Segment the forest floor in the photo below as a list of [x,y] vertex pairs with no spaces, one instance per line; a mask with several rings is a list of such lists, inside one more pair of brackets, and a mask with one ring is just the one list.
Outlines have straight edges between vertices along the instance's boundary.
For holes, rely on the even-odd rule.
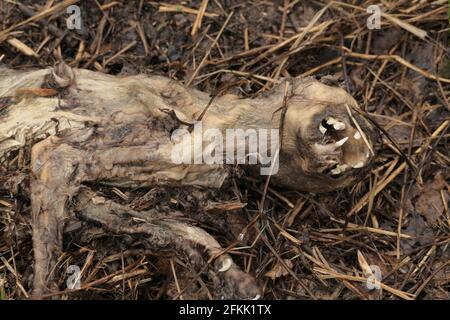
[[[307,194],[269,186],[267,194],[263,192],[265,182],[243,176],[226,189],[209,191],[208,197],[196,197],[192,190],[159,188],[137,190],[97,187],[104,195],[142,211],[162,202],[188,213],[195,222],[216,237],[244,270],[253,274],[261,285],[266,299],[450,299],[450,155],[449,150],[450,102],[450,14],[448,0],[424,1],[383,1],[380,28],[369,28],[368,23],[376,22],[365,9],[376,1],[272,1],[206,0],[200,1],[88,0],[2,0],[0,4],[0,64],[9,68],[28,69],[48,67],[62,61],[72,66],[115,75],[160,74],[212,94],[226,90],[244,97],[257,95],[268,90],[283,77],[312,76],[341,85],[357,99],[362,110],[382,132],[377,148],[378,157],[366,179],[348,188],[327,194]],[[57,269],[61,291],[57,297],[67,299],[209,299],[213,288],[207,276],[195,273],[186,261],[170,252],[147,250],[139,240],[124,236],[111,236],[96,226],[80,222],[68,226],[64,239],[64,254],[60,257]],[[29,146],[25,146],[7,165],[0,168],[0,299],[27,299],[30,294],[33,272],[30,202],[27,191],[29,187]],[[81,268],[81,290],[65,292],[69,265]],[[65,9],[71,5],[80,6],[81,29],[70,29],[71,15]],[[371,285],[370,279],[381,279],[381,287]]]

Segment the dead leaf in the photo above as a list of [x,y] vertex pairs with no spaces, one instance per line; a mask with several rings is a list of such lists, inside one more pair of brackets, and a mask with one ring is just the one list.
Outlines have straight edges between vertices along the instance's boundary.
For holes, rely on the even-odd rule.
[[388,53],[391,48],[400,41],[403,34],[402,30],[396,27],[394,28],[390,28],[386,30],[381,30],[374,32],[374,43],[372,49],[375,54],[384,54]]
[[443,175],[440,171],[435,176],[433,181],[425,184],[420,195],[415,203],[415,207],[416,211],[420,213],[426,220],[431,226],[435,225],[438,220],[445,210],[444,201],[448,202],[450,198],[447,189],[447,184]]
[[[410,139],[411,134],[414,126],[409,123],[398,121],[394,121],[393,119],[385,118],[380,118],[376,121],[382,128],[388,132],[390,138],[394,140],[398,144],[402,146],[409,145]],[[423,134],[419,130],[415,130],[414,134],[413,147],[419,146],[423,143],[422,138],[423,140]]]
[[[269,271],[264,275],[274,280],[280,277],[285,276],[289,274],[289,270],[288,270],[279,262],[277,262],[275,266],[274,266],[272,270]],[[283,259],[284,264],[290,269],[294,268],[293,267],[293,263],[288,259]]]
[[438,71],[439,75],[442,77],[450,78],[450,58],[446,57],[444,57],[441,62],[439,66]]
[[[409,91],[408,99],[414,104],[416,102],[421,101],[424,97],[426,91],[426,87],[429,82],[424,76],[413,70],[409,70],[406,74],[406,76],[401,83],[401,87]],[[417,44],[412,50],[406,57],[411,63],[420,68],[429,72],[434,72],[434,65],[433,61],[429,57],[433,56],[434,49],[434,45],[430,44]]]
[[[241,234],[245,229],[245,228],[249,222],[243,216],[243,215],[231,213],[227,213],[225,217],[227,226],[233,235],[235,239],[239,239]],[[242,240],[245,244],[249,238],[253,238],[246,234]],[[253,234],[253,228],[250,228],[249,232]]]
[[411,236],[413,239],[401,239],[401,245],[402,251],[408,255],[415,247],[428,245],[434,241],[435,237],[433,230],[418,213],[415,212],[411,214],[410,220],[406,229],[403,233]]
[[364,69],[362,67],[358,67],[351,71],[350,76],[350,78],[356,90],[360,91],[363,87],[364,89],[365,82],[363,78],[363,73]]
[[450,266],[448,262],[448,261],[444,262],[438,262],[433,266],[433,270],[437,272],[433,278],[433,282],[434,282],[436,286],[443,286],[450,283]]

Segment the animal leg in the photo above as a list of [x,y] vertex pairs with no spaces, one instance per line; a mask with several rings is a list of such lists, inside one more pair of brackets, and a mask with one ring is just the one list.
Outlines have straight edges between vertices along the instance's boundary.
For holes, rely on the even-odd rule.
[[[182,221],[182,214],[169,209],[152,210],[139,212],[96,195],[92,191],[84,190],[77,196],[76,210],[80,217],[89,221],[99,223],[108,231],[117,234],[125,234],[137,236],[141,239],[142,235],[146,235],[148,244],[154,247],[175,247],[176,251],[188,256],[191,263],[198,269],[204,268],[207,263],[212,262],[213,269],[223,281],[223,286],[218,290],[218,298],[249,299],[257,299],[262,296],[261,290],[253,276],[242,271],[228,254],[223,254],[221,246],[212,236],[202,229]],[[205,260],[202,253],[206,253],[206,262]]]
[[34,298],[39,298],[46,292],[55,289],[55,285],[53,281],[55,267],[62,250],[63,232],[64,224],[68,216],[67,209],[68,201],[78,188],[80,177],[79,172],[83,157],[79,150],[61,142],[58,137],[51,137],[33,146],[31,164],[32,168],[31,191],[33,238],[34,264],[34,273],[33,294]]

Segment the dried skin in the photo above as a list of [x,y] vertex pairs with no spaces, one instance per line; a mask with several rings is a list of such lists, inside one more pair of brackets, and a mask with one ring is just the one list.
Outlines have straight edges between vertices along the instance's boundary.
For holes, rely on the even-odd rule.
[[[32,172],[31,191],[35,264],[34,292],[37,297],[52,289],[52,272],[62,247],[62,230],[67,219],[70,200],[76,195],[82,182],[94,182],[123,187],[139,187],[160,185],[179,186],[191,185],[214,188],[220,188],[231,170],[225,165],[198,165],[174,164],[170,158],[174,143],[171,139],[171,132],[178,128],[186,128],[200,116],[211,99],[206,93],[187,88],[167,78],[155,76],[116,77],[60,65],[52,69],[24,72],[0,69],[0,101],[4,102],[0,110],[0,158],[5,158],[28,141],[40,141],[33,146],[31,165]],[[216,128],[223,131],[229,128],[252,129],[281,129],[280,170],[270,180],[278,185],[305,191],[322,192],[344,187],[359,179],[373,158],[373,131],[365,121],[351,111],[357,107],[356,101],[342,89],[325,85],[311,78],[286,81],[267,95],[252,99],[240,99],[232,94],[215,98],[202,119],[203,129]],[[159,228],[165,228],[190,243],[201,244],[212,252],[221,250],[219,244],[205,232],[173,220],[169,223],[160,222]],[[234,263],[224,262],[229,270],[223,272],[230,283],[241,284],[236,291],[236,297],[248,297],[247,292],[255,293],[252,277],[242,272]],[[116,231],[133,233],[135,229],[126,228]],[[249,172],[255,171],[258,166],[249,167]]]

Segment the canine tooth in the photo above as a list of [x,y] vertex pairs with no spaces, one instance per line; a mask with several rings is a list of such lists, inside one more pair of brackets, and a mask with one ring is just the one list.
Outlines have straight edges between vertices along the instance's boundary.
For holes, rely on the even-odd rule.
[[336,142],[334,145],[338,147],[342,146],[349,138],[347,137],[344,138]]
[[321,123],[319,126],[320,133],[321,132],[323,134],[325,134],[327,130]]
[[259,300],[261,297],[262,296],[258,294],[251,300]]
[[358,131],[354,134],[354,138],[357,140],[361,139],[361,135]]
[[231,258],[226,258],[222,263],[222,267],[217,271],[222,272],[224,272],[228,270],[229,270],[232,265],[233,262]]
[[362,168],[364,166],[364,162],[362,161],[360,161],[358,162],[351,167],[355,168]]

